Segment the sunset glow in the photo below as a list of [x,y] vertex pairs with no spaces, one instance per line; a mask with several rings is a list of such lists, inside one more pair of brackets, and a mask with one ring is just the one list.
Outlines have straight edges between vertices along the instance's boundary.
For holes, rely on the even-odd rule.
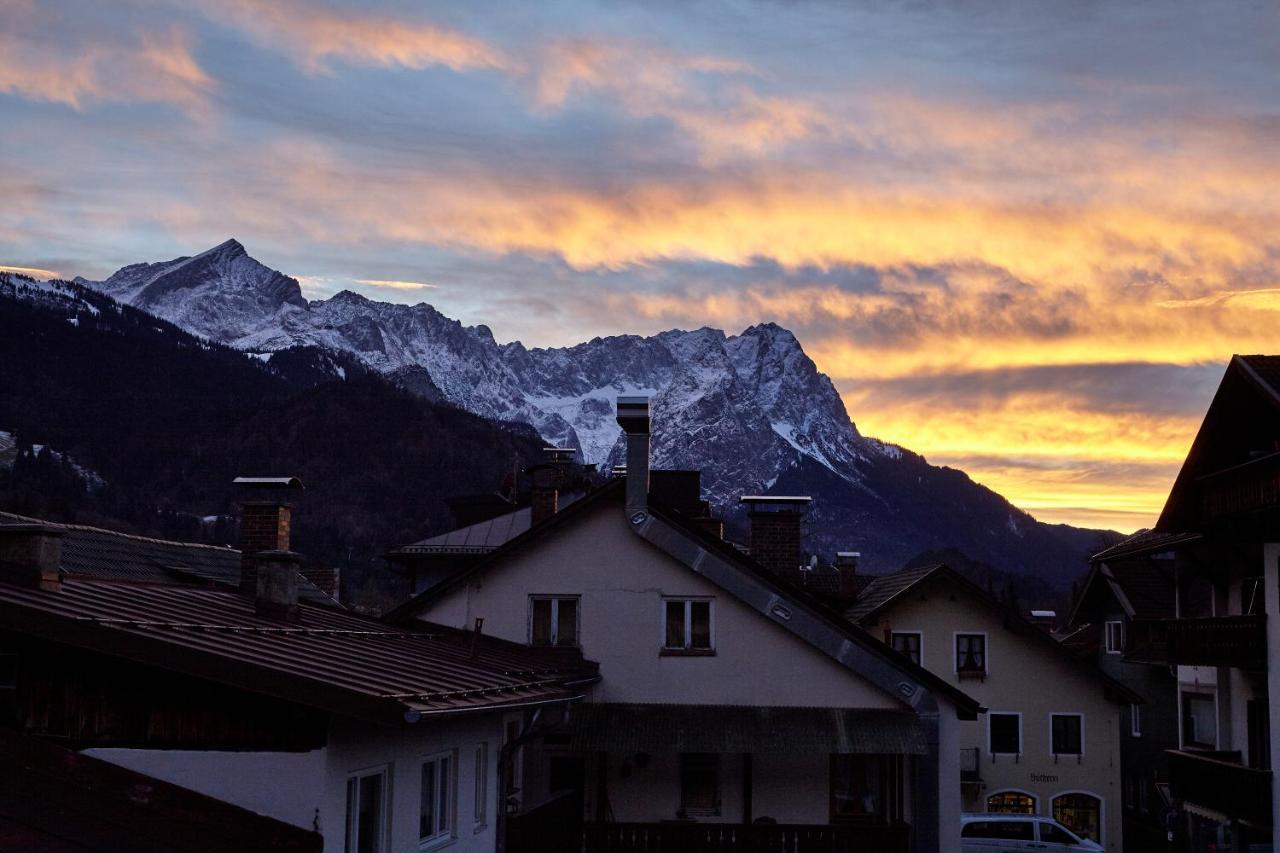
[[1041,519],[1130,530],[1152,523],[1231,353],[1275,352],[1280,311],[1280,58],[1275,11],[1229,3],[1061,4],[1015,9],[1002,4],[527,5],[519,15],[493,15],[498,5],[217,0],[109,4],[0,0],[0,108],[7,138],[0,168],[0,269],[98,278],[124,264],[191,254],[235,235],[263,262],[299,278],[309,299],[350,288],[382,301],[429,302],[445,314],[530,345],[564,345],[603,335],[714,325],[732,333],[765,320],[788,326],[837,386],[859,430],[964,470]]

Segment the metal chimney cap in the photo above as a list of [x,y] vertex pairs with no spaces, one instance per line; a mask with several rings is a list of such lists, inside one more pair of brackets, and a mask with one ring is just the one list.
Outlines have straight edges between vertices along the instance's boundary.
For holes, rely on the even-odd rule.
[[304,489],[302,482],[297,476],[281,477],[242,477],[233,479],[233,485],[274,487],[281,488],[293,488]]

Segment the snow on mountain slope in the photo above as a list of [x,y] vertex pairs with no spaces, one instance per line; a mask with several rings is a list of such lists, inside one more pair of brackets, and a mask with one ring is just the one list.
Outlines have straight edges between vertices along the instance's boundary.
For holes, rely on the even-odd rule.
[[[924,548],[967,543],[977,557],[1016,571],[1027,562],[1046,572],[1078,560],[1079,542],[1071,539],[1068,556],[1042,556],[1079,532],[1044,526],[957,471],[936,468],[908,450],[860,435],[831,380],[819,371],[790,331],[769,322],[730,336],[714,328],[598,338],[566,348],[528,348],[518,342],[498,344],[487,326],[465,326],[424,303],[406,305],[377,302],[348,291],[309,303],[293,280],[253,260],[234,239],[198,256],[126,267],[104,281],[83,283],[161,316],[198,335],[253,353],[270,353],[305,345],[343,354],[391,377],[411,377],[411,385],[482,416],[532,424],[549,443],[577,448],[587,462],[608,466],[622,461],[620,433],[613,416],[614,399],[621,394],[651,395],[654,415],[653,461],[656,467],[701,469],[708,497],[721,512],[734,512],[739,494],[773,488],[806,488],[826,498],[814,515],[816,539],[843,548],[867,541],[879,549],[867,564],[898,565]],[[1011,551],[1004,540],[1012,538],[1021,543]]]

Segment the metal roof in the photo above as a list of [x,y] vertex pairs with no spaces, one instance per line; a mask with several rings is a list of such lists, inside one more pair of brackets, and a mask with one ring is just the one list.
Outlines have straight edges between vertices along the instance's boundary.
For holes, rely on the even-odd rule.
[[[75,524],[54,523],[0,511],[0,525],[36,523],[47,524],[63,531],[60,567],[65,574],[72,577],[153,583],[199,584],[239,588],[241,551],[228,547],[162,540]],[[341,606],[311,581],[299,574],[299,599],[310,603],[335,607]]]
[[254,485],[273,486],[289,488],[303,488],[303,484],[299,478],[295,476],[287,476],[285,477],[236,477],[233,481],[233,485]]
[[[464,554],[487,554],[530,529],[532,515],[530,507],[526,506],[520,509],[400,547],[390,552],[395,555]],[[584,493],[575,492],[559,495],[559,511],[583,497]]]
[[576,650],[538,649],[436,626],[403,629],[341,610],[302,605],[296,622],[257,614],[253,597],[219,589],[67,578],[57,593],[0,582],[0,622],[5,628],[170,669],[347,715],[391,723],[426,716],[574,698],[564,683],[593,677],[594,665],[583,661]]
[[918,716],[910,711],[808,707],[710,706],[689,705],[589,703],[574,707],[570,723],[570,748],[578,751],[752,753],[831,753],[927,754],[927,745]]

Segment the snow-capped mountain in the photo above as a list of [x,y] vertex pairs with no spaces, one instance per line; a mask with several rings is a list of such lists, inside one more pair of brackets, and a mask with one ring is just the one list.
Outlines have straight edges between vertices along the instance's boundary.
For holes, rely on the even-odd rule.
[[[230,240],[199,255],[160,263],[130,265],[101,282],[77,281],[168,320],[193,333],[262,357],[298,346],[315,346],[353,356],[365,365],[479,415],[531,424],[550,442],[579,449],[585,461],[608,466],[623,458],[612,406],[618,394],[651,394],[654,408],[653,460],[656,467],[701,468],[707,497],[723,512],[732,512],[738,495],[775,488],[805,489],[816,494],[813,537],[823,548],[852,547],[867,551],[869,565],[895,566],[927,547],[958,546],[1000,567],[1019,570],[1075,564],[1087,546],[1059,541],[1072,529],[1044,526],[959,472],[935,468],[907,450],[859,435],[830,379],[819,371],[791,332],[774,324],[755,325],[734,336],[713,328],[600,338],[566,348],[528,348],[518,342],[498,344],[487,326],[465,326],[424,303],[411,306],[378,302],[345,290],[326,300],[306,301],[296,280],[253,260],[238,241]],[[1046,556],[1055,545],[1070,555]]]

